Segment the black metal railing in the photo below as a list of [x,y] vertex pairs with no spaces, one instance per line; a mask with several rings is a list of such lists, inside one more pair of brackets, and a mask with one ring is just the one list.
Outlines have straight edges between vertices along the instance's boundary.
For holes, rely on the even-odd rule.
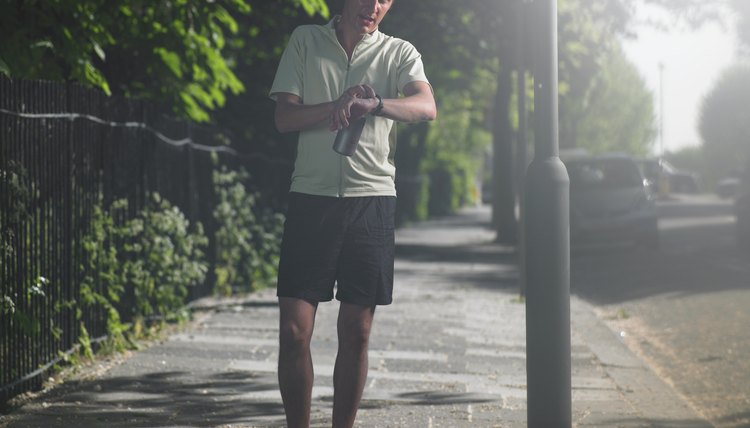
[[[257,188],[276,193],[287,188],[291,162],[285,159],[275,160],[261,154],[241,154],[221,142],[216,129],[171,119],[157,112],[147,103],[108,97],[99,91],[68,83],[12,80],[0,76],[0,300],[0,404],[21,392],[39,388],[46,371],[65,354],[73,351],[81,336],[81,323],[95,342],[106,336],[106,314],[102,306],[76,315],[85,255],[81,242],[90,230],[94,206],[98,203],[105,206],[117,199],[127,199],[131,215],[144,206],[149,193],[156,192],[182,210],[191,222],[202,222],[209,240],[208,261],[212,263],[214,190],[212,184],[213,156],[219,156],[222,164],[235,168],[242,166],[251,171]],[[206,283],[191,290],[191,299],[209,294],[212,286],[209,278]]]

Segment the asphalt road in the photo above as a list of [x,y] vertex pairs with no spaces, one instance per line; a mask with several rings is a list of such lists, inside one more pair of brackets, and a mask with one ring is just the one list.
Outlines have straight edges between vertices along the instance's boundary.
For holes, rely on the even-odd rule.
[[686,197],[659,203],[661,249],[649,250],[626,245],[612,245],[574,249],[571,258],[571,291],[598,307],[600,316],[621,335],[625,343],[691,404],[694,409],[717,427],[750,427],[750,253],[739,249],[736,242],[735,224],[730,202],[707,195]]

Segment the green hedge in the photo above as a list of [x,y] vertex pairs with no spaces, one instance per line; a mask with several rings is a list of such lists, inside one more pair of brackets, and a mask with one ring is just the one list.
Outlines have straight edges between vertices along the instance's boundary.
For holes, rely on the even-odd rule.
[[[91,354],[91,344],[83,317],[83,313],[101,313],[106,323],[107,339],[103,345],[106,349],[119,350],[134,346],[132,339],[141,336],[148,324],[185,320],[188,315],[186,305],[191,295],[191,288],[201,285],[209,278],[209,239],[200,223],[191,223],[180,209],[156,193],[148,194],[146,206],[134,214],[127,201],[122,198],[105,207],[102,194],[79,196],[94,203],[81,240],[82,265],[76,267],[80,274],[80,293],[69,295],[57,291],[61,284],[51,284],[42,276],[32,275],[36,280],[27,287],[23,301],[27,303],[41,299],[57,313],[72,310],[78,320],[75,332],[64,332],[57,324],[44,325],[23,307],[16,304],[20,297],[3,292],[0,298],[0,308],[5,316],[10,316],[27,336],[52,335],[58,340],[63,333],[77,335],[83,355]],[[215,222],[214,245],[214,293],[224,295],[255,290],[273,285],[276,276],[284,217],[262,205],[260,194],[248,190],[249,174],[243,169],[233,171],[217,162],[214,166],[213,180],[215,199],[213,218]],[[23,172],[6,171],[2,179],[19,185],[7,187],[17,193],[11,216],[4,220],[0,250],[11,256],[15,250],[11,244],[13,225],[31,215],[28,200],[33,199],[34,186],[22,182]]]
[[260,194],[248,191],[244,183],[249,180],[249,174],[243,169],[233,171],[221,166],[214,171],[213,178],[218,202],[214,210],[214,217],[220,226],[216,232],[215,293],[227,296],[237,291],[251,291],[269,286],[275,282],[280,251],[280,241],[283,228],[284,217],[259,203]]

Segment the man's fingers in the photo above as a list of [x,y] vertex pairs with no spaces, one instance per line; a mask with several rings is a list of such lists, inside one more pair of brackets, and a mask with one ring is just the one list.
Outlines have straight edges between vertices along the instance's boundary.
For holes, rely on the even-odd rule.
[[339,129],[339,124],[337,119],[336,116],[335,109],[331,114],[329,120],[329,129],[330,131],[334,131]]
[[371,86],[364,84],[362,85],[360,85],[364,88],[365,98],[374,98],[376,94],[374,90]]
[[345,104],[338,106],[334,113],[334,124],[336,125],[336,129],[341,129],[348,126],[347,116]]
[[341,97],[335,102],[333,110],[331,114],[329,129],[333,131],[348,127],[350,124],[350,119],[354,113],[359,117],[364,113],[361,104],[363,99],[371,98],[375,98],[375,91],[370,85],[362,84],[347,89]]
[[352,98],[360,98],[363,96],[364,92],[360,86],[359,85],[350,88],[345,91],[346,95]]
[[339,118],[342,128],[348,127],[349,125],[348,117],[349,117],[348,107],[348,103],[342,111],[341,109],[341,113]]
[[365,84],[361,84],[349,88],[345,91],[345,95],[346,95],[352,98],[371,98],[375,96],[375,92],[373,88],[369,85]]

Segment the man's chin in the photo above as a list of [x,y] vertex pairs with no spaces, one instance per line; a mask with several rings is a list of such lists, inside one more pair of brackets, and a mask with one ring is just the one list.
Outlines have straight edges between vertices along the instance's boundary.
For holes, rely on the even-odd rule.
[[360,18],[358,18],[358,25],[362,33],[369,33],[375,30],[377,27],[376,23],[373,21]]

